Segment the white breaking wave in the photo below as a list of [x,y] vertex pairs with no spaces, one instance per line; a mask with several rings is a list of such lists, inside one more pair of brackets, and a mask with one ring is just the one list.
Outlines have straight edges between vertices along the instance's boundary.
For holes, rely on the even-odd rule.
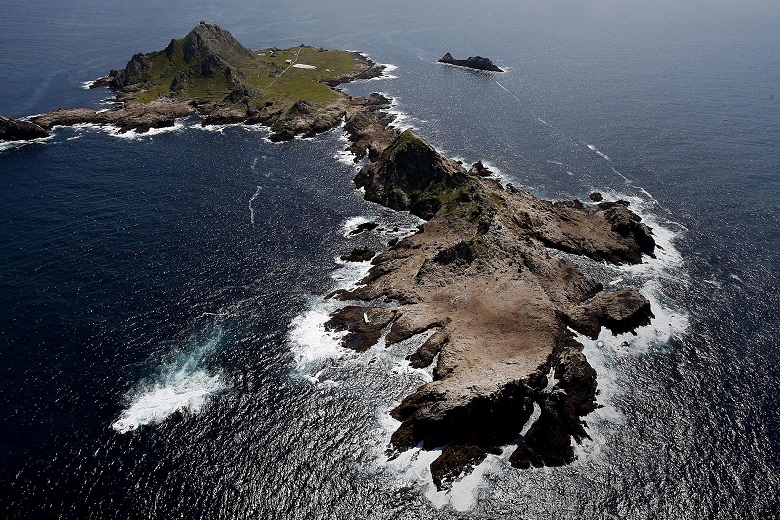
[[28,140],[8,141],[0,142],[0,153],[7,150],[19,148],[26,145],[36,143],[44,143],[48,141],[53,139],[53,135],[49,135],[51,136],[46,137]]
[[137,139],[150,138],[156,135],[167,133],[178,132],[182,131],[188,126],[184,124],[184,119],[176,119],[173,126],[161,128],[151,128],[146,132],[140,133],[134,130],[122,133],[119,127],[112,125],[104,125],[100,127],[109,134],[114,137],[131,140]]
[[322,361],[329,358],[338,358],[344,354],[339,342],[346,332],[330,332],[325,330],[325,324],[330,318],[330,313],[338,308],[340,302],[334,302],[322,299],[312,298],[308,305],[309,309],[293,319],[288,334],[288,342],[295,359],[297,374],[306,375]]
[[360,215],[362,216],[357,216],[346,219],[342,225],[342,233],[344,237],[348,237],[352,231],[356,229],[360,225],[372,221],[375,217],[366,216]]
[[225,391],[228,387],[219,372],[209,373],[201,364],[205,356],[211,353],[221,344],[223,332],[221,328],[217,328],[211,336],[203,341],[191,343],[190,349],[180,354],[175,360],[160,367],[156,376],[147,381],[140,383],[128,396],[128,405],[111,427],[119,433],[124,434],[136,430],[142,426],[160,423],[174,413],[186,411],[192,413],[198,413],[210,397]]
[[339,163],[353,167],[357,172],[368,160],[368,153],[361,161],[357,161],[357,156],[347,148],[352,144],[347,133],[344,129],[346,125],[346,120],[343,119],[339,128],[341,129],[341,133],[338,138],[339,146],[333,156]]
[[392,64],[378,64],[385,67],[382,74],[377,77],[369,79],[369,81],[388,79],[397,79],[397,76],[391,73],[399,69],[398,67]]
[[411,121],[416,121],[424,124],[427,121],[412,117],[398,108],[399,104],[398,99],[393,98],[391,102],[390,108],[386,110],[387,114],[393,116],[393,121],[388,125],[391,127],[401,132],[408,129],[419,130],[418,127],[411,123]]
[[607,155],[598,149],[595,145],[589,144],[586,143],[586,145],[590,150],[595,152],[597,154],[603,158],[608,161],[612,161],[611,160],[608,155]]

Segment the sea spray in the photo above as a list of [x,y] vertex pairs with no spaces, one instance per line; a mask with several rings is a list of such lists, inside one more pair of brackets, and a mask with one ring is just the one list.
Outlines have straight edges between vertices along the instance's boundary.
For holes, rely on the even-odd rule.
[[127,396],[127,406],[116,421],[110,426],[119,433],[126,433],[137,429],[145,425],[158,424],[174,413],[186,411],[192,413],[198,413],[210,397],[226,390],[227,386],[220,371],[208,371],[204,366],[204,359],[214,352],[224,341],[224,332],[222,327],[215,327],[210,332],[198,338],[191,339],[187,347],[172,360],[159,366],[154,375],[138,384]]

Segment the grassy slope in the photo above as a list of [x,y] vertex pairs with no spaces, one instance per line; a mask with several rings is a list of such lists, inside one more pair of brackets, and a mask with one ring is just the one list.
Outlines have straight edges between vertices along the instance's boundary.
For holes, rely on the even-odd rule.
[[[337,99],[339,95],[320,81],[346,74],[356,70],[357,62],[351,53],[344,51],[322,51],[309,47],[294,47],[277,51],[273,57],[270,50],[256,51],[251,57],[225,49],[221,56],[235,72],[241,84],[252,93],[254,108],[259,108],[268,101],[278,108],[282,108],[302,99],[318,105],[328,103]],[[191,99],[201,103],[220,102],[231,92],[230,81],[221,73],[214,77],[192,76],[184,89],[178,92],[171,92],[171,85],[177,73],[191,65],[184,61],[183,39],[173,41],[173,53],[169,58],[165,52],[153,53],[152,66],[145,76],[145,89],[134,96],[136,102],[148,102],[160,95],[169,95],[181,99]],[[300,64],[314,65],[316,69],[295,68],[284,62],[289,59]],[[270,78],[269,73],[275,71],[279,67],[284,67],[284,73]]]

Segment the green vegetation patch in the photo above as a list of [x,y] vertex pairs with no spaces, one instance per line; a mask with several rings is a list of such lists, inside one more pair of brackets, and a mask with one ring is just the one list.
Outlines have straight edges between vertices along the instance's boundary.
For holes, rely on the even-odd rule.
[[326,82],[362,72],[368,68],[367,62],[352,52],[327,50],[304,46],[281,49],[274,48],[257,51],[251,51],[239,43],[230,33],[215,25],[200,24],[184,38],[172,41],[165,50],[134,56],[123,73],[125,82],[122,86],[131,91],[132,101],[146,103],[162,95],[184,100],[191,100],[201,104],[227,104],[241,102],[251,109],[273,106],[275,110],[285,110],[298,100],[304,100],[320,107],[337,100],[340,95],[329,87]]

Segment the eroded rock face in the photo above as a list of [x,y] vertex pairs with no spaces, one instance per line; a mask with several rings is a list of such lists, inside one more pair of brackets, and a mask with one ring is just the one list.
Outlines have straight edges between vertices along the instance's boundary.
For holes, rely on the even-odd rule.
[[50,135],[48,131],[37,124],[25,121],[17,120],[0,116],[0,141],[10,141],[27,140],[47,137]]
[[[374,265],[357,289],[339,292],[338,298],[355,302],[338,321],[351,336],[344,342],[363,348],[381,334],[377,327],[389,327],[384,341],[389,345],[427,331],[433,334],[409,357],[413,366],[424,367],[436,361],[433,380],[404,399],[390,414],[402,423],[391,438],[391,450],[402,451],[421,444],[427,449],[448,445],[431,467],[434,480],[440,488],[502,446],[514,443],[537,402],[542,414],[522,439],[510,460],[517,467],[566,464],[574,459],[573,443],[587,436],[580,418],[595,409],[596,375],[568,327],[594,337],[603,325],[618,333],[646,324],[652,316],[647,300],[632,288],[605,294],[601,285],[587,278],[575,263],[548,255],[548,246],[612,263],[641,263],[641,251],[653,252],[651,231],[623,203],[610,203],[594,208],[578,201],[548,202],[480,175],[477,167],[468,172],[458,163],[445,158],[409,130],[396,138],[378,157],[363,168],[354,182],[366,189],[366,198],[396,209],[407,209],[428,220],[421,232],[406,238],[372,260]],[[360,301],[376,301],[383,298],[393,304],[373,327],[360,320]],[[554,370],[556,384],[547,390],[549,370]]]

